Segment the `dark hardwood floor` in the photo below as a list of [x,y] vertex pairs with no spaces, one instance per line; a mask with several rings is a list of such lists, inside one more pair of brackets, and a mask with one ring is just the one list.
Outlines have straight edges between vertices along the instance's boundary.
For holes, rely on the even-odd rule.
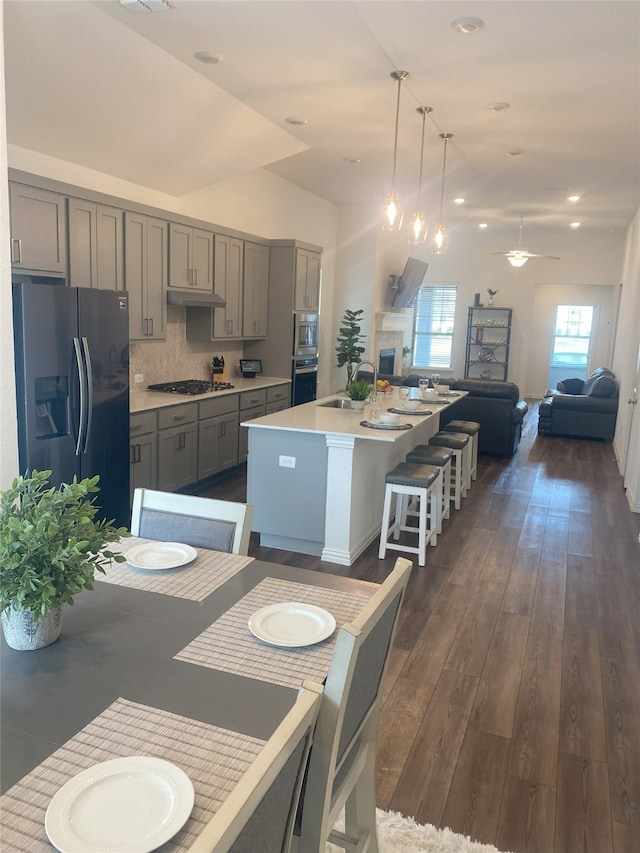
[[[530,405],[520,449],[510,461],[480,456],[478,478],[459,512],[454,512],[435,548],[429,548],[426,568],[414,566],[393,650],[380,725],[378,752],[378,805],[517,853],[640,853],[640,515],[630,512],[610,443],[536,436],[537,410]],[[378,561],[376,541],[350,568],[322,562],[316,558],[260,547],[253,533],[250,554],[260,558],[379,582],[388,573],[398,554]],[[236,472],[205,493],[212,496],[245,501],[245,474]]]

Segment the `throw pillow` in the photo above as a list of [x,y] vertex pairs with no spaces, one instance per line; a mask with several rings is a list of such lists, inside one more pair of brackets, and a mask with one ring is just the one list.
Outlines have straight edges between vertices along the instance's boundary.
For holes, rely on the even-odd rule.
[[587,394],[588,396],[605,398],[603,397],[610,397],[617,391],[617,382],[611,375],[602,375],[595,378]]

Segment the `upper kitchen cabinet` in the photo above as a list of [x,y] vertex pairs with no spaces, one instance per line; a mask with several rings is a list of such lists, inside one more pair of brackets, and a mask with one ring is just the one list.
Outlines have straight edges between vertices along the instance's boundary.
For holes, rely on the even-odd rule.
[[139,341],[160,340],[166,338],[166,292],[168,276],[168,225],[166,221],[140,214],[136,214],[126,211],[125,216],[125,233],[126,257],[125,276],[126,288],[129,294],[129,317],[130,339]]
[[123,210],[71,197],[68,202],[69,274],[69,286],[95,288],[105,290],[124,290],[123,225]]
[[320,304],[320,288],[321,258],[320,254],[303,249],[297,248],[295,252],[295,292],[294,309],[297,311],[318,312]]
[[243,333],[242,322],[242,296],[244,247],[243,240],[215,234],[214,282],[213,292],[225,301],[225,307],[213,309],[213,339],[219,339],[242,338]]
[[46,272],[64,275],[66,271],[66,252],[67,248],[66,225],[66,196],[16,183],[10,183],[11,251],[12,268],[16,269]]
[[194,289],[211,293],[213,289],[214,241],[214,233],[204,230],[171,222],[169,226],[169,277],[168,286],[172,288],[187,289]]
[[269,247],[251,242],[244,242],[244,251],[243,295],[242,328],[244,339],[265,337],[267,332],[267,309],[269,274]]

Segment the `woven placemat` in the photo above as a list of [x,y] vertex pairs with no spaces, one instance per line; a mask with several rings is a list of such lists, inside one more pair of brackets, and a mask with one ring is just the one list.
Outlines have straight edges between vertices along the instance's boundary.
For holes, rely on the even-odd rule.
[[[176,655],[176,659],[247,677],[294,688],[299,687],[306,678],[321,682],[327,675],[339,628],[353,619],[368,601],[368,597],[326,588],[307,585],[266,577],[248,594]],[[264,644],[252,635],[248,628],[249,617],[260,608],[268,605],[291,601],[313,604],[328,610],[336,620],[336,630],[330,638],[315,645],[303,648],[278,648]]]
[[[216,589],[251,562],[255,558],[197,548],[198,556],[194,562],[182,567],[160,571],[147,571],[135,569],[126,563],[112,562],[106,569],[106,575],[96,571],[94,580],[201,602]],[[155,541],[137,537],[130,537],[108,547],[112,552],[125,554],[131,547]]]
[[120,698],[48,758],[0,797],[0,836],[2,853],[39,853],[53,849],[47,838],[44,826],[46,809],[59,788],[82,771],[100,762],[121,757],[142,755],[165,759],[180,767],[189,777],[195,789],[195,804],[190,818],[177,835],[159,849],[167,853],[188,849],[262,749],[264,741]]

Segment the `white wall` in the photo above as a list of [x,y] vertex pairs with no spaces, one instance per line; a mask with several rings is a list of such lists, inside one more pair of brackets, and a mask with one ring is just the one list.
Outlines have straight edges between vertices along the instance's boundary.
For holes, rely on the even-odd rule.
[[633,407],[626,402],[634,396],[634,389],[639,377],[638,355],[640,347],[640,213],[639,209],[627,232],[622,275],[622,290],[613,369],[620,382],[620,400],[614,445],[621,472],[626,472],[625,482],[629,504],[636,512],[640,512],[640,404]]
[[[0,126],[0,387],[1,391],[0,418],[0,489],[7,488],[18,471],[15,393],[12,338],[11,277],[10,256],[8,250],[10,237],[7,174],[7,155],[6,128],[4,120]],[[4,117],[5,113],[4,43],[3,34],[3,3],[0,1],[0,117]]]

